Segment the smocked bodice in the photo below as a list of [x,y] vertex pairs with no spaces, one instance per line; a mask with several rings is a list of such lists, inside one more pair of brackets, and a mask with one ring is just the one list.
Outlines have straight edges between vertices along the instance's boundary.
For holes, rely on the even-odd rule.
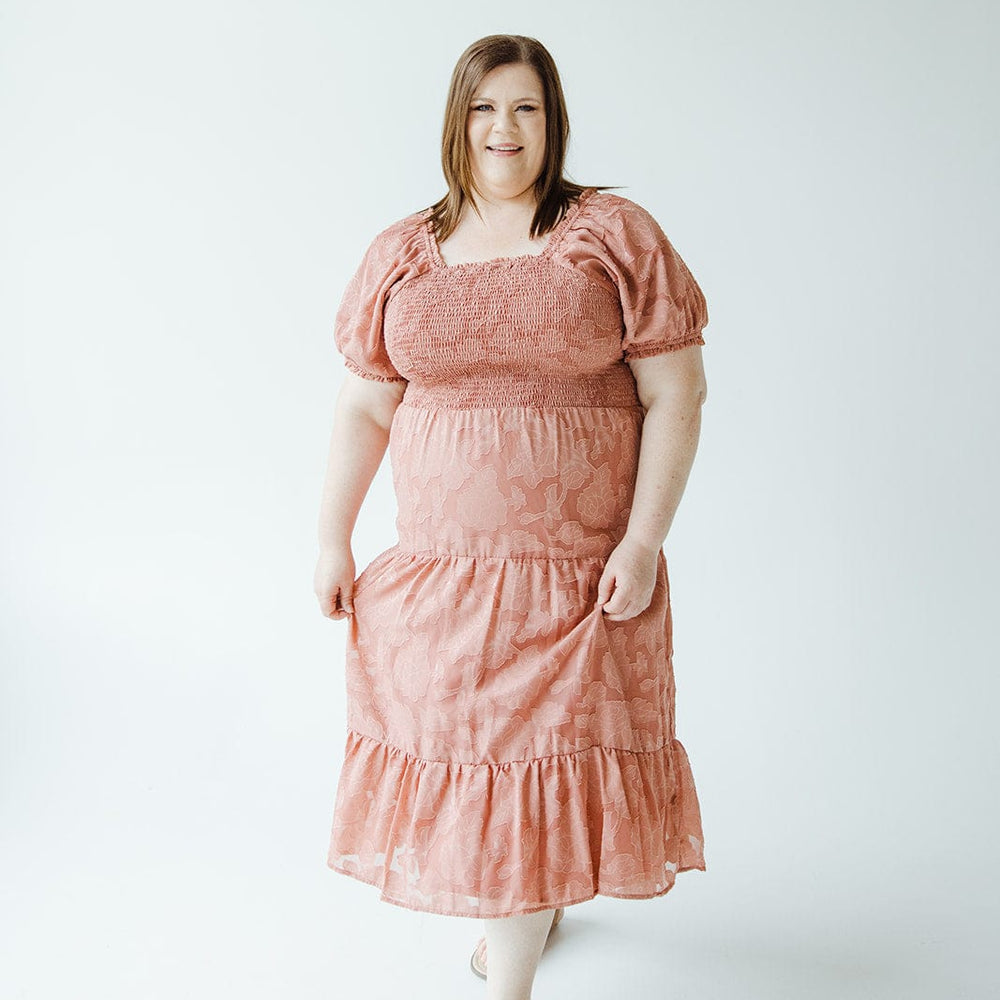
[[452,407],[520,405],[638,406],[639,402],[629,360],[705,342],[700,330],[707,322],[705,299],[690,272],[652,216],[631,200],[589,187],[554,226],[541,253],[448,265],[443,260],[429,224],[429,209],[411,214],[381,232],[370,245],[344,296],[336,324],[337,341],[348,368],[364,378],[407,381],[405,404]]

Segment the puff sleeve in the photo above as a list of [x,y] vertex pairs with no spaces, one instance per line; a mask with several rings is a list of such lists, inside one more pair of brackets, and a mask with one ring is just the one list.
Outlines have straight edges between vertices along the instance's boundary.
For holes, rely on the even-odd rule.
[[705,343],[702,330],[708,323],[706,300],[694,277],[653,216],[637,203],[621,198],[617,209],[606,219],[604,237],[612,262],[612,275],[618,287],[623,317],[622,351],[625,361],[668,352],[692,345]]
[[398,252],[391,230],[386,230],[376,236],[367,248],[357,269],[345,288],[334,322],[334,337],[337,350],[343,356],[345,368],[363,378],[379,381],[407,381],[394,366],[387,351],[383,330],[384,308],[389,289],[398,277]]

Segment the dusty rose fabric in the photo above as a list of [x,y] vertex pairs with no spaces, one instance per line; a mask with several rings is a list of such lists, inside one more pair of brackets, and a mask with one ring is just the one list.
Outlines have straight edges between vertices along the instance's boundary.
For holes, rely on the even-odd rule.
[[644,411],[627,360],[705,343],[706,301],[690,272],[650,213],[624,196],[588,189],[552,230],[542,253],[446,266],[428,225],[427,210],[404,217],[375,236],[346,290],[335,322],[335,341],[348,369],[365,378],[408,382],[390,431],[389,454],[398,506],[398,542],[377,555],[358,575],[346,646],[347,741],[337,789],[328,867],[377,886],[383,900],[413,909],[461,916],[498,917],[609,896],[647,899],[668,892],[680,870],[706,870],[699,805],[687,753],[675,734],[675,691],[669,582],[662,548],[652,604],[630,621],[611,621],[596,606],[598,582],[607,556],[625,533],[635,481]]

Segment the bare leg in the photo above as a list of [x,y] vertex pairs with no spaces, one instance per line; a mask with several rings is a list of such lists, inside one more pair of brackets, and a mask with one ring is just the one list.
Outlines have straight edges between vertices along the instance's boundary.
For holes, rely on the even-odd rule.
[[531,989],[537,968],[554,916],[553,908],[532,913],[484,920],[488,961],[487,1000],[531,1000]]

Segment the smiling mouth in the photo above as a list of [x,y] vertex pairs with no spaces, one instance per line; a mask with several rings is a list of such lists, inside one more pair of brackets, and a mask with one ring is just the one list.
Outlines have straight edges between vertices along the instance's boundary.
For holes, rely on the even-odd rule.
[[488,149],[499,151],[515,151],[523,149],[523,147],[519,146],[487,146]]

